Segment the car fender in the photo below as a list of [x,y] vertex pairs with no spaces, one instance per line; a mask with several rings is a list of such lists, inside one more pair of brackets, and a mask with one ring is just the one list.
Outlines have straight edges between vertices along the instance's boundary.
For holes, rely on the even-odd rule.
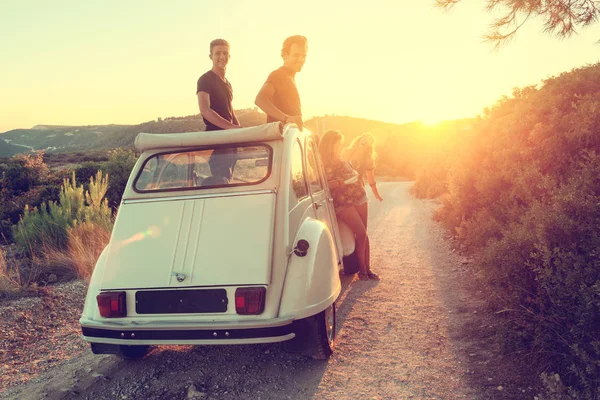
[[104,248],[96,262],[93,272],[90,278],[81,319],[96,319],[99,317],[99,313],[97,305],[96,297],[102,287],[100,287],[101,277],[103,276],[106,265],[106,256],[108,252],[107,250],[110,244]]
[[305,255],[296,254],[294,250],[290,252],[280,307],[279,316],[300,319],[315,315],[329,307],[337,298],[341,291],[341,284],[339,276],[339,268],[337,262],[336,248],[333,237],[326,224],[312,218],[304,221],[299,228],[293,243],[294,248],[300,239],[306,240],[310,245]]

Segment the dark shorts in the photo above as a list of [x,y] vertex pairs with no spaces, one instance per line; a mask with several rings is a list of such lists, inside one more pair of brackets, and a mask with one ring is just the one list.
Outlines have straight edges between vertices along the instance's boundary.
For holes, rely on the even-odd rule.
[[214,150],[210,157],[209,162],[209,166],[213,177],[223,177],[230,181],[232,177],[234,168],[237,161],[237,148],[230,149],[218,149]]

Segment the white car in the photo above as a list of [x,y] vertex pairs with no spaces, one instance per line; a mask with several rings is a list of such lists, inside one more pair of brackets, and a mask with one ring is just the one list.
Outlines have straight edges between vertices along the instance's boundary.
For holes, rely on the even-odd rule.
[[165,134],[138,134],[135,144],[141,155],[131,174],[118,211],[110,241],[98,260],[89,287],[80,322],[84,339],[96,354],[117,354],[126,358],[143,358],[151,345],[180,345],[255,344],[287,341],[287,348],[320,358],[331,356],[335,337],[335,303],[341,291],[340,274],[345,246],[347,256],[354,251],[354,237],[347,227],[340,233],[317,148],[318,137],[307,130],[301,132],[294,124],[271,123],[255,127],[223,131]]

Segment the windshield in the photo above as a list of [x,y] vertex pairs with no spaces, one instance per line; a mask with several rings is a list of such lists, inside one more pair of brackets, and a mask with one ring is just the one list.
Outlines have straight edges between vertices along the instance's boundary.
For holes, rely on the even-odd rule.
[[134,190],[141,192],[183,190],[257,184],[265,180],[269,175],[272,157],[271,147],[264,145],[255,146],[240,146],[188,151],[180,151],[156,154],[145,161],[141,171],[134,181]]

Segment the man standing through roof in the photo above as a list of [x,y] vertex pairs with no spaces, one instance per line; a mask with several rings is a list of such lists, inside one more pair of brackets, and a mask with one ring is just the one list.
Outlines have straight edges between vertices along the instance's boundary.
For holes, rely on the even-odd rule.
[[283,65],[270,74],[256,97],[255,104],[267,114],[267,122],[280,121],[284,123],[295,123],[302,130],[303,124],[300,97],[296,86],[295,77],[296,73],[301,71],[305,61],[308,49],[307,41],[306,37],[299,35],[286,38],[283,44],[281,55],[283,59]]
[[[230,47],[228,42],[223,39],[215,39],[210,44],[210,53],[209,57],[212,61],[213,65],[211,69],[200,77],[197,83],[197,95],[200,112],[206,125],[206,131],[210,131],[239,128],[240,125],[232,107],[233,92],[231,84],[225,77],[227,64],[230,58]],[[235,156],[230,156],[231,150],[218,151],[218,153],[212,163],[220,165],[214,170],[229,171],[224,177],[229,181],[231,177],[235,163]],[[219,172],[219,176],[224,173]]]

